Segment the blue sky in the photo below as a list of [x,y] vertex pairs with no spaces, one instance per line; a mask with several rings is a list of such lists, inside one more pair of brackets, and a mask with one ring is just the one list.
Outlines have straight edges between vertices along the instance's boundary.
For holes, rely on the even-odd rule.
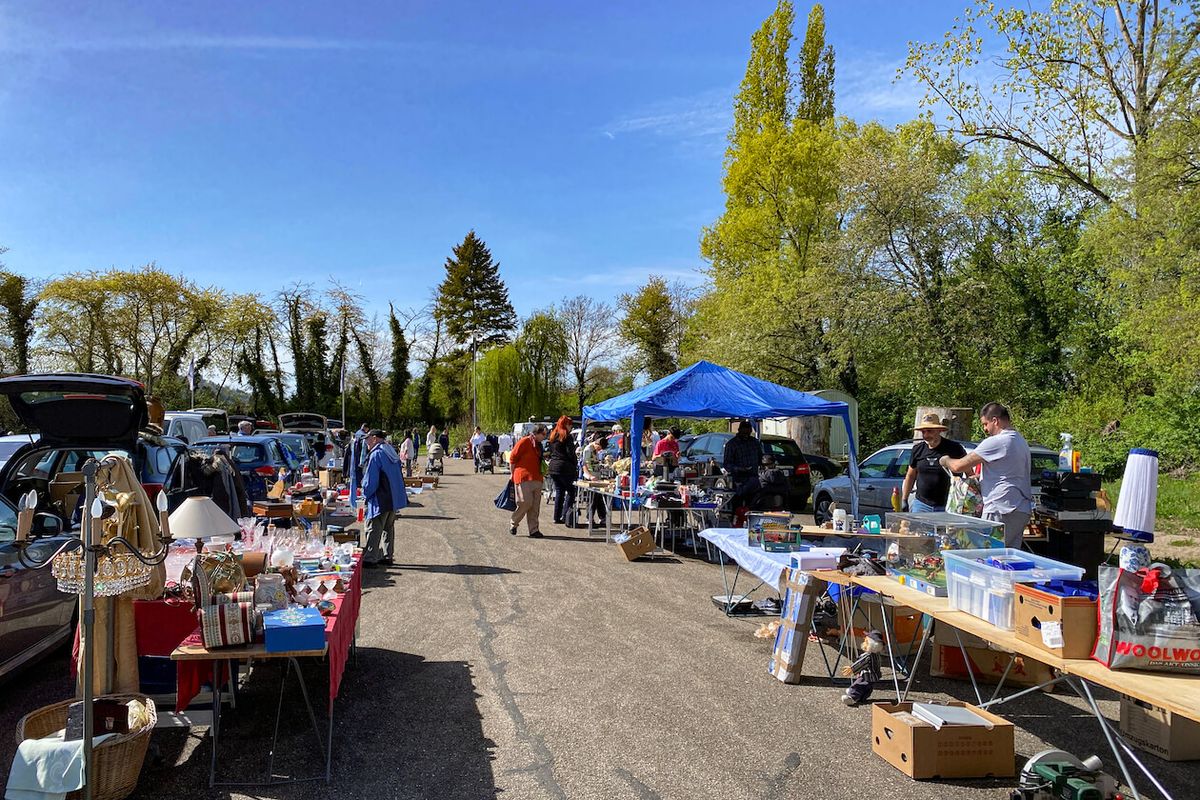
[[[450,249],[472,227],[490,244],[520,314],[579,292],[609,297],[634,288],[652,273],[697,280],[699,231],[722,210],[721,163],[732,98],[744,70],[751,36],[775,2],[357,2],[0,2],[0,238],[8,268],[41,278],[81,269],[137,266],[151,261],[205,284],[269,292],[294,279],[322,282],[331,274],[370,298],[372,307],[419,306],[429,299]],[[966,2],[862,2],[827,2],[827,34],[837,53],[838,112],[862,120],[903,121],[917,114],[918,91],[891,81],[911,39],[938,39]],[[797,3],[799,36],[810,6]]]

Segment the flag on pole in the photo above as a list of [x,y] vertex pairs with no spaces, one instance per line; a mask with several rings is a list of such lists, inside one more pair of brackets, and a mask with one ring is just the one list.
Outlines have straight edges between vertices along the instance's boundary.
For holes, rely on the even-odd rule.
[[188,373],[188,381],[190,392],[195,392],[195,360],[193,355],[190,361]]

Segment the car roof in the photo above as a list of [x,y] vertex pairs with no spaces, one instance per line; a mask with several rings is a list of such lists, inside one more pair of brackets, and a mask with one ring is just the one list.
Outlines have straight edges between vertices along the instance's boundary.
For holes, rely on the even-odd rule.
[[206,437],[195,442],[194,445],[209,444],[239,444],[244,443],[263,444],[273,439],[271,435],[250,435],[248,436],[226,436]]

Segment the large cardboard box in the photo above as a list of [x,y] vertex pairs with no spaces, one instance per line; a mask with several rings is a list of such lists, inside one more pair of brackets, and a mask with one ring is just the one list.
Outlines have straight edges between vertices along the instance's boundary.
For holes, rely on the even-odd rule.
[[[976,681],[987,683],[998,683],[1005,672],[1011,654],[1007,651],[995,649],[967,647],[965,659],[961,649],[957,645],[933,644],[929,671],[931,676],[970,681],[966,658],[969,658]],[[1052,670],[1046,664],[1021,656],[1017,656],[1005,680],[1006,685],[1031,687],[1045,683],[1054,677]],[[1052,687],[1045,687],[1047,692],[1052,691]]]
[[788,568],[781,577],[781,590],[783,594],[783,603],[780,624],[776,634],[769,670],[774,677],[787,684],[796,684],[801,682],[803,662],[810,631],[815,603],[822,582],[812,577],[802,570]]
[[1120,711],[1120,731],[1129,742],[1158,757],[1170,761],[1187,761],[1200,759],[1200,723],[1175,714],[1170,711],[1127,696],[1122,696]]
[[[860,599],[853,621],[851,636],[852,647],[856,653],[860,651],[863,637],[872,630],[885,631],[883,623],[885,618],[891,631],[893,652],[897,657],[906,657],[915,653],[919,646],[921,637],[922,613],[911,608],[902,606],[889,606],[868,600]],[[924,623],[932,625],[933,619],[927,618]]]
[[991,729],[984,725],[945,725],[939,730],[912,715],[912,703],[875,703],[872,712],[872,748],[875,753],[902,772],[914,778],[971,778],[1011,776],[1015,773],[1014,730],[1010,722],[985,710],[959,702],[950,702],[945,705],[964,706],[990,722]]
[[629,539],[618,543],[618,547],[627,560],[632,561],[655,550],[656,546],[654,538],[648,528],[641,527],[628,530]]
[[[1015,588],[1014,631],[1017,637],[1062,658],[1073,659],[1089,659],[1094,647],[1098,628],[1097,601],[1083,597],[1065,597],[1041,590],[1030,584],[1017,584]],[[1045,623],[1057,624],[1061,630],[1061,644],[1052,647],[1047,641],[1050,627],[1042,628]]]

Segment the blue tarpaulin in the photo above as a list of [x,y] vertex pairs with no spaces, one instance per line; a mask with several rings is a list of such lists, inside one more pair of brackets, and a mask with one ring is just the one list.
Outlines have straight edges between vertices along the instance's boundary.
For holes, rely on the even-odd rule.
[[643,387],[583,409],[583,421],[614,421],[626,418],[631,419],[631,487],[636,487],[641,458],[640,442],[645,418],[668,417],[697,418],[741,418],[756,420],[801,416],[830,416],[842,419],[849,436],[849,472],[852,490],[852,516],[858,517],[858,474],[857,447],[853,437],[848,404],[797,391],[704,361],[699,362]]

